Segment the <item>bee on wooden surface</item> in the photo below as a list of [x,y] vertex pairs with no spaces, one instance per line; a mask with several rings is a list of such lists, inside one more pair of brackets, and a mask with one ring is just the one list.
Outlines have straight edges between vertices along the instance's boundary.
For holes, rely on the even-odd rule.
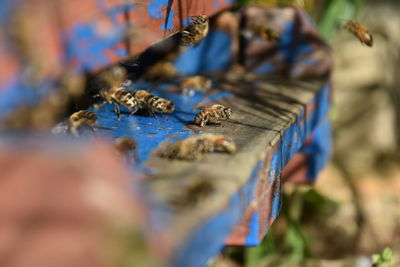
[[194,21],[181,31],[182,36],[181,39],[181,44],[185,46],[196,45],[198,45],[204,37],[208,34],[209,28],[209,21],[208,17],[204,15],[199,15],[201,16],[196,16],[190,17],[195,20]]
[[121,138],[117,138],[114,142],[114,146],[117,151],[122,155],[127,157],[131,155],[135,158],[135,153],[137,145],[136,141],[130,137],[119,137]]
[[196,176],[194,177],[190,177],[186,180],[184,185],[177,190],[173,191],[172,195],[169,197],[168,202],[173,208],[180,209],[191,208],[195,206],[203,199],[212,194],[215,190],[215,186],[211,183],[210,179],[204,179],[204,176]]
[[233,153],[236,151],[236,147],[234,143],[231,139],[226,137],[222,135],[206,134],[200,134],[173,143],[164,143],[158,151],[158,155],[161,157],[172,159],[188,160],[189,161],[200,159],[204,153],[218,152]]
[[114,105],[114,110],[117,115],[119,121],[120,119],[120,109],[119,105],[121,105],[125,107],[130,110],[130,114],[132,115],[136,113],[139,109],[140,106],[139,103],[131,93],[124,89],[124,87],[112,87],[112,88],[108,90],[104,90],[100,91],[100,96],[107,102]]
[[119,105],[123,106],[130,110],[130,114],[134,114],[138,111],[139,107],[138,103],[130,92],[125,89],[132,84],[132,81],[126,79],[126,71],[123,67],[116,66],[109,70],[105,71],[99,75],[96,82],[98,87],[99,86],[103,88],[99,93],[92,97],[99,97],[103,98],[103,103],[106,102],[114,105],[114,110],[117,115],[119,121],[120,119],[120,109]]
[[166,113],[171,114],[174,110],[174,104],[172,101],[162,98],[161,98],[150,93],[145,90],[138,90],[134,92],[133,91],[133,95],[136,100],[139,104],[141,109],[143,109],[147,111],[151,114],[158,113]]
[[147,69],[144,74],[143,78],[148,81],[163,81],[171,79],[176,76],[177,76],[178,73],[175,67],[171,62],[165,61],[160,61],[155,64]]
[[192,97],[194,94],[194,90],[198,89],[199,90],[203,92],[205,92],[212,88],[212,81],[209,79],[203,76],[197,75],[198,76],[189,77],[184,79],[180,84],[180,86],[183,92],[183,94],[191,95]]
[[253,33],[259,36],[263,39],[269,41],[277,41],[281,40],[281,38],[280,33],[271,28],[263,26],[264,25],[255,24],[257,25],[251,25],[251,27],[250,28]]
[[219,104],[215,104],[211,106],[203,108],[202,109],[196,116],[193,122],[201,127],[204,127],[207,123],[217,124],[221,124],[221,121],[229,120],[231,118],[232,110],[232,109],[223,105]]
[[201,134],[196,137],[198,146],[200,151],[203,153],[218,152],[230,153],[234,153],[236,150],[236,146],[231,138],[229,138],[223,135],[218,135],[210,134],[206,133],[208,134]]
[[360,23],[353,20],[348,20],[345,26],[346,29],[359,39],[361,43],[371,47],[373,46],[373,37],[371,33]]
[[92,132],[97,126],[96,122],[97,118],[96,114],[92,112],[84,110],[82,110],[72,114],[68,119],[68,123],[70,132],[76,137],[80,136],[79,131],[80,133],[80,129],[90,129]]

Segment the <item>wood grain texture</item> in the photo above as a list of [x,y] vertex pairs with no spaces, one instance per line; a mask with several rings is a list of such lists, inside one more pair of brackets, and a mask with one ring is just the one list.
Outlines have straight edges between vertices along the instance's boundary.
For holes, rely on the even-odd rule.
[[[210,240],[203,237],[208,236],[213,237],[214,243],[219,238],[225,239],[223,226],[231,230],[235,224],[246,217],[246,210],[251,203],[261,202],[275,193],[280,193],[280,184],[273,183],[280,179],[279,174],[294,152],[298,150],[306,138],[319,121],[310,121],[312,113],[319,113],[321,119],[325,117],[327,110],[316,111],[311,101],[323,87],[322,81],[291,81],[278,80],[257,84],[256,80],[249,84],[224,85],[226,89],[235,93],[232,98],[223,99],[217,102],[232,107],[234,114],[232,121],[224,123],[222,127],[216,126],[207,126],[200,131],[208,133],[223,134],[234,139],[239,150],[235,155],[219,154],[210,154],[203,159],[194,163],[175,160],[167,160],[154,157],[150,159],[146,165],[151,168],[153,172],[157,173],[156,178],[149,179],[151,186],[158,198],[167,203],[174,198],[177,191],[185,190],[185,185],[190,184],[190,180],[205,179],[212,185],[214,191],[201,199],[195,204],[175,211],[172,233],[176,240],[188,242],[185,246],[190,246],[191,242],[196,243],[196,238],[192,239],[198,230],[203,233],[197,241],[202,242],[205,247]],[[286,145],[292,146],[293,153],[286,149],[282,154],[279,147],[286,132],[292,125],[297,129],[295,136],[288,137]],[[208,221],[226,212],[236,212],[236,215],[231,215],[226,218],[218,218],[221,227],[213,229],[209,227],[202,228],[202,224],[206,225]],[[191,262],[184,253],[180,251],[182,255],[177,257],[176,262]],[[272,159],[274,153],[278,154],[279,161],[278,166],[273,166]],[[262,209],[268,209],[272,204],[272,199],[268,199],[267,203],[263,203]],[[199,130],[197,126],[189,125],[192,130]],[[232,205],[231,200],[239,198],[236,204]],[[304,113],[306,106],[308,110],[308,119]],[[242,192],[249,182],[253,184]],[[234,244],[239,244],[233,240],[227,243]],[[265,234],[265,230],[260,236],[260,241]],[[271,168],[277,168],[272,174]],[[260,190],[257,197],[256,189]]]
[[[210,103],[220,103],[231,107],[234,113],[232,119],[221,126],[211,125],[201,128],[193,124],[188,118],[194,119],[195,110],[178,104],[189,100],[185,96],[159,89],[151,92],[173,100],[177,105],[177,114],[152,117],[129,116],[125,113],[118,124],[111,106],[106,106],[97,111],[100,125],[113,129],[101,131],[108,136],[130,135],[139,141],[139,155],[141,168],[148,179],[150,190],[156,201],[166,206],[171,221],[159,222],[167,228],[169,259],[171,266],[202,266],[209,257],[218,253],[223,243],[234,245],[256,245],[265,235],[270,224],[278,215],[280,206],[281,180],[280,173],[286,164],[300,148],[316,126],[324,120],[327,114],[329,103],[329,89],[324,80],[288,80],[284,78],[264,78],[249,74],[241,82],[228,82],[220,77],[213,93],[223,96]],[[182,132],[191,135],[198,131],[225,135],[234,139],[238,149],[234,155],[217,153],[207,155],[202,159],[194,162],[161,159],[153,153],[159,144],[169,138],[178,138]],[[189,195],[184,193],[199,181],[207,186],[207,190],[195,190]],[[167,124],[163,124],[172,117],[180,117],[184,124]],[[258,217],[255,227],[249,225],[255,213]],[[113,127],[117,125],[127,125],[127,128]]]

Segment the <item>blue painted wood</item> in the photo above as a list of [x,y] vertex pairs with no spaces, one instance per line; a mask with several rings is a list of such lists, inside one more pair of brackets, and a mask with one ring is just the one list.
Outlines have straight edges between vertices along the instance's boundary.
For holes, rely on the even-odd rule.
[[[254,198],[256,188],[255,184],[258,178],[257,174],[261,166],[260,162],[254,166],[253,171],[246,184],[236,193],[231,198],[230,202],[224,210],[212,217],[204,223],[192,233],[172,262],[171,266],[187,266],[187,263],[191,263],[191,266],[204,266],[205,261],[209,258],[218,254],[228,233],[230,232],[235,224],[239,222],[244,210]],[[279,175],[286,164],[292,156],[299,151],[305,140],[316,127],[322,124],[326,124],[326,118],[328,111],[330,101],[329,96],[330,87],[327,83],[312,101],[317,102],[318,109],[313,111],[308,119],[304,121],[302,113],[297,116],[297,122],[288,128],[284,133],[273,156],[270,168],[270,178],[272,182],[276,179],[280,179]],[[253,246],[260,244],[261,240],[258,236],[258,224],[254,222],[250,228],[246,245]],[[273,220],[278,216],[281,204],[281,191],[279,190],[274,192],[274,199],[272,203],[272,212],[271,216]],[[326,160],[319,166],[321,167],[326,164]],[[301,138],[294,138],[295,135]],[[258,219],[257,215],[253,219]]]
[[[167,90],[168,85],[161,85],[152,91],[156,95],[170,99],[175,103],[176,111],[171,115],[158,115],[154,117],[132,116],[123,113],[121,121],[117,121],[112,106],[107,105],[96,111],[99,118],[99,124],[112,130],[101,130],[102,135],[116,137],[127,135],[139,140],[138,152],[139,162],[135,167],[150,175],[163,171],[157,168],[153,169],[147,164],[151,158],[151,154],[158,145],[169,138],[183,139],[194,132],[184,127],[192,121],[197,112],[191,109],[207,96],[197,92],[193,97],[183,96]],[[170,262],[171,266],[203,266],[208,259],[218,253],[223,245],[225,240],[237,223],[243,221],[243,215],[251,202],[255,199],[255,194],[261,168],[265,168],[262,160],[254,163],[251,174],[245,179],[245,183],[234,193],[226,199],[227,203],[216,212],[208,215],[191,228],[191,232],[186,233],[184,239],[177,241],[178,247],[171,247],[172,252]],[[287,128],[281,133],[275,133],[278,142],[271,145],[270,151],[265,153],[272,153],[272,159],[268,166],[269,181],[271,185],[271,212],[264,228],[268,229],[269,224],[278,216],[281,204],[281,188],[280,173],[286,164],[302,147],[306,139],[317,127],[325,121],[329,106],[329,86],[326,82],[308,104],[316,107],[308,114],[304,109],[297,114],[295,122],[289,123]],[[175,59],[174,63],[180,73],[186,75],[228,70],[232,62],[231,37],[222,31],[215,30],[211,32],[198,47],[191,47]],[[299,65],[307,65],[312,66],[321,63],[312,59],[304,58],[304,54],[312,54],[315,47],[306,41],[298,42],[292,36],[293,23],[287,22],[285,28],[282,41],[278,43],[277,53],[282,53],[285,64],[296,65],[300,61]],[[259,221],[261,214],[257,211],[252,214],[247,235],[243,245],[255,245],[259,244],[266,231],[262,234]],[[210,102],[237,98],[230,92],[221,92],[214,95]],[[136,83],[130,90],[147,89],[149,85]],[[326,157],[321,157],[319,168],[325,163]],[[269,69],[275,69],[275,65],[270,65]]]

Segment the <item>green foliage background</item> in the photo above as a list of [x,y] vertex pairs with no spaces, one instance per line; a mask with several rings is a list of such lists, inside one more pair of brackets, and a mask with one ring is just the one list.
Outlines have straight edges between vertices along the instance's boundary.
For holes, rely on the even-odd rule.
[[367,0],[239,0],[240,5],[254,4],[273,5],[298,5],[303,6],[316,21],[321,33],[326,39],[330,38],[345,20],[356,17],[361,8],[366,4]]

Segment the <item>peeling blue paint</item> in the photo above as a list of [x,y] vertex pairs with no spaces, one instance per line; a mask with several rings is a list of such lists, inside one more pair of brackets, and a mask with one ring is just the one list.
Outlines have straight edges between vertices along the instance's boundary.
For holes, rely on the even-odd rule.
[[[231,232],[236,223],[240,222],[245,209],[254,198],[256,181],[258,181],[258,171],[262,165],[262,161],[258,161],[251,173],[248,182],[234,194],[227,205],[226,209],[209,219],[197,229],[195,229],[194,234],[190,236],[186,243],[175,257],[173,258],[171,266],[183,267],[187,267],[189,262],[191,267],[198,267],[205,266],[206,261],[211,257],[219,253],[222,248],[222,244],[224,240]],[[197,253],[200,249],[201,253]]]
[[32,86],[21,80],[21,77],[15,77],[14,79],[10,79],[9,83],[5,85],[3,83],[2,86],[6,86],[6,88],[0,91],[0,108],[1,112],[0,117],[5,117],[17,107],[22,106],[32,106],[36,104],[43,98],[50,93],[55,86],[55,82],[49,79],[41,82],[41,83],[35,86]]
[[164,18],[165,20],[168,16],[168,20],[167,22],[163,22],[160,26],[161,30],[173,30],[174,28],[174,24],[173,24],[175,13],[174,9],[170,10],[169,14],[163,14],[163,8],[167,11],[169,3],[169,0],[153,0],[148,6],[148,11],[150,15],[151,18],[156,19],[160,19]]
[[332,131],[330,121],[326,119],[315,129],[313,139],[311,144],[303,148],[300,152],[308,155],[308,167],[307,178],[311,181],[315,181],[318,175],[326,166],[329,160],[331,154],[332,148]]
[[182,25],[184,26],[188,26],[190,23],[194,21],[191,17],[187,17],[186,19],[183,19]]
[[167,29],[168,30],[173,30],[174,28],[174,24],[173,24],[175,13],[175,12],[172,8],[169,14],[167,24],[165,24],[165,22],[161,24],[161,29],[163,30]]
[[280,188],[278,191],[274,191],[273,193],[273,197],[271,213],[271,220],[275,220],[278,217],[281,206],[281,196],[282,192]]
[[269,181],[271,185],[275,179],[279,173],[279,172],[276,168],[279,164],[280,158],[280,154],[278,153],[274,153],[271,160],[271,167],[269,171]]
[[97,5],[101,11],[102,10],[113,22],[117,23],[117,17],[124,13],[124,12],[133,10],[134,8],[135,10],[135,4],[128,1],[126,1],[122,4],[118,5],[113,5],[112,8],[107,8],[107,6],[105,2],[105,0],[96,0]]
[[135,7],[135,3],[126,3],[108,8],[107,7],[103,0],[96,0],[97,6],[110,20],[112,24],[112,27],[108,33],[99,33],[99,21],[93,21],[86,23],[78,23],[73,26],[70,31],[64,34],[62,38],[66,44],[65,56],[68,63],[76,59],[80,64],[82,70],[88,71],[110,64],[110,59],[107,55],[107,52],[111,51],[120,57],[124,57],[128,55],[127,49],[122,48],[118,48],[114,46],[124,40],[126,29],[129,26],[120,22],[119,21],[118,17],[124,14],[124,12],[133,10]]
[[246,241],[245,242],[246,246],[255,246],[259,245],[260,242],[259,237],[259,231],[260,233],[259,226],[259,214],[258,212],[254,212],[252,215],[249,225],[249,233],[246,237]]
[[220,6],[220,2],[218,1],[214,1],[216,2],[213,2],[212,6],[213,4],[213,7],[217,7]]
[[109,64],[110,60],[107,56],[106,52],[111,50],[122,55],[127,55],[121,51],[115,48],[114,46],[119,43],[126,29],[124,25],[117,25],[106,35],[100,35],[99,36],[95,22],[90,24],[78,24],[73,27],[70,34],[67,37],[67,49],[66,53],[71,61],[74,59],[79,62],[83,70],[89,71],[95,68]]
[[153,0],[148,6],[148,11],[152,19],[159,19],[163,18],[162,10],[163,8],[168,6],[168,0]]

